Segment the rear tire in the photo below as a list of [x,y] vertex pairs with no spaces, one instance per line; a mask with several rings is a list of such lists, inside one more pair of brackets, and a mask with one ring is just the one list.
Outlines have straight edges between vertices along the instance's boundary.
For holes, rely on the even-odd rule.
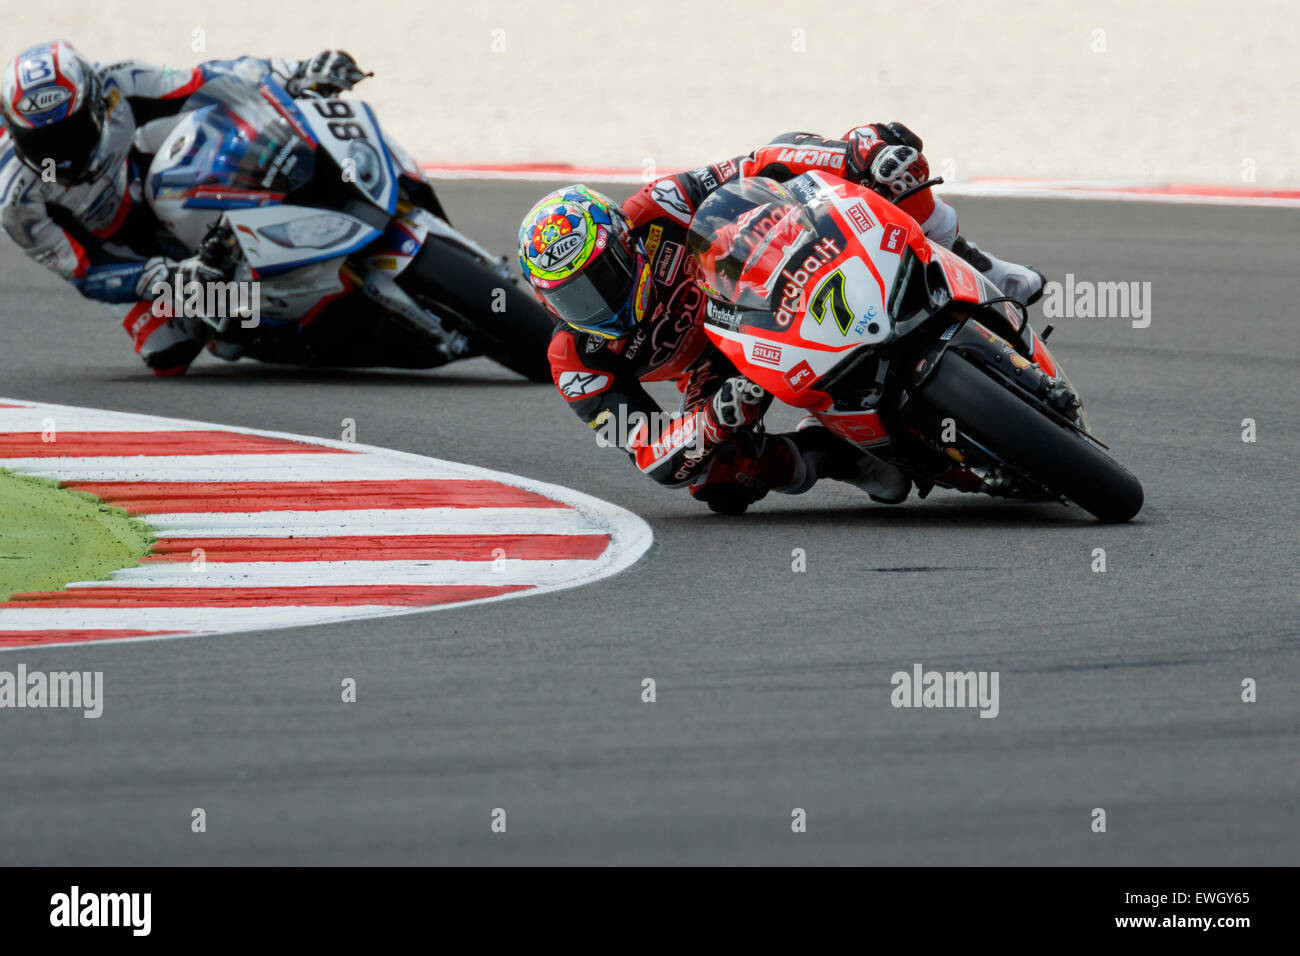
[[401,275],[398,284],[440,316],[453,315],[464,323],[462,329],[482,351],[497,362],[535,382],[549,382],[551,378],[547,354],[555,322],[538,300],[512,279],[502,275],[495,264],[446,239],[430,234],[415,260]]
[[1137,515],[1145,499],[1139,480],[1099,448],[1048,418],[955,352],[947,352],[919,392],[924,401],[942,416],[954,418],[960,429],[1054,493],[1064,496],[1104,522],[1124,522]]

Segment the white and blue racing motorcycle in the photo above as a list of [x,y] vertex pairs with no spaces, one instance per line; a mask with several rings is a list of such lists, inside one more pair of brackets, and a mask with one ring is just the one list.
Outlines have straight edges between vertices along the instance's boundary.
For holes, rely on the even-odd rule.
[[209,82],[193,96],[154,154],[145,183],[146,197],[156,217],[173,236],[229,281],[257,284],[259,313],[254,323],[226,316],[203,316],[211,328],[209,349],[223,358],[327,366],[429,368],[482,354],[535,381],[550,380],[546,353],[554,322],[537,299],[514,279],[509,266],[454,229],[419,167],[382,131],[369,105],[353,99],[294,99],[272,82],[251,83],[227,76]]

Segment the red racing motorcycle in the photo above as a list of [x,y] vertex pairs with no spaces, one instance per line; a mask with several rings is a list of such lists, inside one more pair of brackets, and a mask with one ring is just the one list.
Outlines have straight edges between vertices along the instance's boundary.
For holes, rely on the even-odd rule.
[[745,376],[784,403],[810,411],[835,435],[906,472],[924,498],[935,486],[1008,498],[1071,501],[1106,523],[1128,521],[1144,503],[1142,486],[1089,431],[1079,395],[1028,321],[1027,313],[960,257],[926,238],[917,222],[876,193],[829,174],[812,171],[782,184],[761,177],[734,182],[713,193],[695,213],[688,240],[706,296],[706,333]]

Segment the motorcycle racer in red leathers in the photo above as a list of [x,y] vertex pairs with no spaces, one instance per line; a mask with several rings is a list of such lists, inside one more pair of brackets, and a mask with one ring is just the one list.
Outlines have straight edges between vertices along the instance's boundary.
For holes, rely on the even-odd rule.
[[0,136],[0,224],[25,254],[72,283],[86,297],[110,303],[135,303],[124,323],[137,352],[157,375],[182,373],[202,348],[204,339],[186,326],[186,317],[160,318],[149,313],[154,283],[180,272],[188,277],[201,273],[202,266],[161,228],[145,202],[141,177],[189,95],[216,77],[233,76],[254,84],[271,81],[294,96],[331,95],[350,88],[365,75],[345,51],[325,51],[309,60],[239,58],[204,62],[194,68],[170,69],[130,59],[107,64],[93,64],[65,40],[30,47],[8,63],[0,83],[0,110],[5,121]]
[[[771,436],[756,428],[770,400],[709,343],[702,327],[707,298],[695,282],[685,236],[694,211],[708,194],[739,177],[764,176],[781,182],[811,170],[829,172],[876,190],[918,220],[927,236],[966,259],[1007,294],[1029,304],[1042,295],[1043,277],[1036,270],[987,255],[959,234],[955,210],[927,189],[903,195],[930,178],[920,138],[900,123],[879,123],[854,128],[841,140],[828,140],[809,133],[784,134],[749,154],[651,182],[621,205],[579,184],[554,191],[537,203],[525,218],[520,231],[520,265],[536,291],[560,319],[548,353],[554,381],[563,398],[597,434],[598,442],[624,448],[640,471],[662,485],[684,486],[716,511],[736,514],[771,491],[799,495],[824,476],[849,481],[884,503],[900,503],[910,491],[910,481],[900,471],[830,434],[823,426],[805,421],[795,433]],[[683,396],[677,414],[664,413],[642,383],[671,380]]]

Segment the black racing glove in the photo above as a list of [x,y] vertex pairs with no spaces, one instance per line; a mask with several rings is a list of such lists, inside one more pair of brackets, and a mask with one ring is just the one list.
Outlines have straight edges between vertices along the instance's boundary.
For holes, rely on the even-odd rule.
[[303,61],[286,84],[287,91],[295,98],[310,94],[328,98],[349,90],[364,78],[374,74],[361,71],[353,57],[344,50],[325,50],[308,60]]

